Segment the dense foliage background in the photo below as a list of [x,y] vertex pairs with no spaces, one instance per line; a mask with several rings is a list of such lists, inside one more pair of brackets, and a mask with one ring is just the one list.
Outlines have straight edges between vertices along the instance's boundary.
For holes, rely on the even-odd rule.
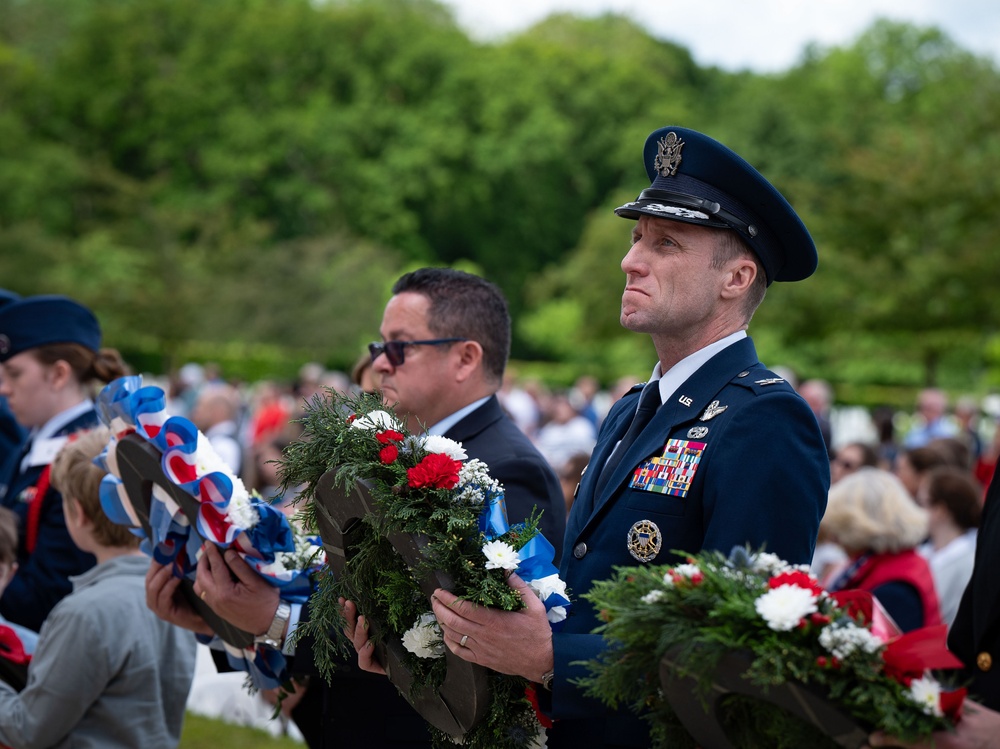
[[0,0],[0,284],[22,293],[68,293],[97,309],[107,336],[139,368],[160,372],[191,359],[220,361],[227,375],[290,376],[307,359],[347,368],[376,332],[389,287],[402,270],[424,264],[458,264],[499,282],[513,303],[519,364],[558,383],[588,371],[606,380],[630,371],[644,377],[654,358],[647,339],[620,330],[617,310],[629,226],[610,211],[647,185],[640,155],[646,134],[668,123],[704,130],[746,156],[788,196],[814,234],[821,257],[819,273],[801,284],[775,284],[751,327],[763,360],[832,381],[842,402],[912,404],[912,390],[926,382],[980,395],[1000,383],[1000,306],[991,302],[1000,281],[1000,75],[994,65],[959,48],[938,30],[879,21],[847,48],[805,49],[800,64],[776,76],[697,67],[687,49],[655,39],[625,18],[554,16],[523,33],[496,43],[475,43],[434,0]]

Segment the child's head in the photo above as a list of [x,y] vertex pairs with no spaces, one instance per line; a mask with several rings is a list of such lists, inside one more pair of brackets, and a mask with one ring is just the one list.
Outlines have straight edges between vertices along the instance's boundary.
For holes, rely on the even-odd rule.
[[93,463],[93,459],[102,452],[110,437],[109,431],[102,426],[88,431],[77,433],[76,438],[67,443],[60,451],[52,464],[51,483],[62,494],[65,513],[77,521],[76,513],[80,510],[92,525],[91,532],[94,542],[102,547],[123,548],[137,548],[141,540],[124,527],[116,524],[109,520],[101,508],[99,486],[106,473]]
[[18,529],[18,519],[16,514],[11,510],[5,507],[0,507],[0,595],[3,591],[17,569]]

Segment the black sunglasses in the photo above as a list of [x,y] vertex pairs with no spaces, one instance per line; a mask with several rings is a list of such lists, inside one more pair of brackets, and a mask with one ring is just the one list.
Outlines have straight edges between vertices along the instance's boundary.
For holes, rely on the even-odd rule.
[[375,342],[368,344],[368,349],[373,363],[380,355],[385,354],[390,365],[397,367],[403,365],[405,360],[404,350],[406,346],[423,345],[442,345],[457,342],[464,342],[469,339],[457,337],[409,341],[397,341]]

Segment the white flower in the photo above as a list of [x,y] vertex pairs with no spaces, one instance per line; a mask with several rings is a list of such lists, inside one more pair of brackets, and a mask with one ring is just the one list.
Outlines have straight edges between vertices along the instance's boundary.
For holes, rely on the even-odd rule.
[[521,562],[518,552],[513,547],[506,543],[498,540],[494,540],[486,543],[482,548],[483,553],[487,558],[485,569],[496,569],[515,570]]
[[230,524],[238,528],[246,530],[253,528],[259,520],[259,514],[252,504],[248,491],[240,478],[234,475],[226,462],[220,457],[204,434],[199,431],[197,436],[196,449],[194,455],[194,460],[197,477],[202,477],[210,473],[223,473],[232,480],[232,494],[226,509],[226,517]]
[[664,575],[662,581],[663,585],[668,588],[672,588],[675,585],[672,571],[668,571]]
[[402,644],[408,651],[421,658],[438,658],[444,655],[445,651],[441,630],[433,613],[427,612],[419,617],[412,627],[402,635]]
[[422,439],[422,447],[429,453],[436,453],[445,454],[454,460],[465,461],[468,456],[461,443],[452,440],[443,436],[437,435],[428,435]]
[[843,660],[849,657],[859,650],[869,653],[876,653],[883,645],[882,641],[867,628],[858,626],[852,622],[847,622],[831,624],[823,628],[820,633],[818,639],[821,646],[837,658]]
[[665,593],[662,589],[655,589],[640,598],[644,603],[651,604],[655,603],[664,597]]
[[377,429],[400,431],[401,427],[396,421],[390,413],[382,410],[375,410],[366,415],[360,416],[351,422],[351,427],[366,430],[379,430]]
[[459,482],[455,492],[454,501],[459,504],[483,505],[487,500],[503,495],[503,489],[499,482],[490,476],[487,465],[478,459],[473,459],[463,464],[459,472]]
[[753,559],[752,568],[755,573],[772,577],[785,571],[789,571],[789,564],[776,555],[771,553],[760,552]]
[[567,599],[566,584],[556,573],[548,576],[543,577],[532,580],[527,583],[530,588],[537,594],[540,600],[544,602],[550,595],[555,594]]
[[939,683],[933,679],[926,677],[912,680],[907,697],[920,706],[924,713],[938,717],[943,717],[943,712],[940,706],[940,700],[941,688]]
[[566,619],[567,611],[565,606],[555,606],[547,610],[547,617],[550,623],[557,623]]
[[701,576],[703,574],[700,568],[694,564],[682,564],[674,567],[673,572],[675,575],[689,579],[694,579]]
[[758,613],[767,623],[770,628],[776,631],[789,631],[795,628],[802,618],[817,611],[816,598],[811,590],[792,585],[780,585],[757,598],[755,602],[755,608]]

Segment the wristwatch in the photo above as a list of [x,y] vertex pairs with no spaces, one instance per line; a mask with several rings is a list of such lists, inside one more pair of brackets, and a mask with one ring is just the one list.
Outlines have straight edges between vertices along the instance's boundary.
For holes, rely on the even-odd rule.
[[285,628],[291,616],[291,608],[289,604],[284,602],[279,602],[273,619],[267,631],[263,634],[255,636],[254,642],[280,649]]
[[554,678],[554,670],[551,670],[543,674],[541,681],[541,685],[545,690],[551,691]]

